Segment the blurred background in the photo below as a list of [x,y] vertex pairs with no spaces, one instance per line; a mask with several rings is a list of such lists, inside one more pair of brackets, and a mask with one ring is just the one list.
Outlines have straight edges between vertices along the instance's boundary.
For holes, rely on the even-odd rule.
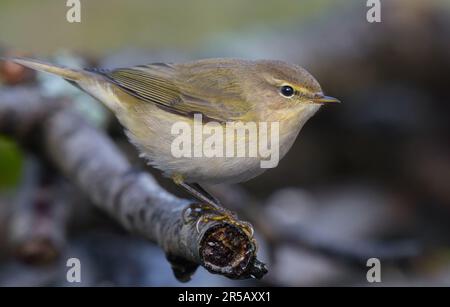
[[[343,104],[324,108],[308,122],[291,150],[275,169],[239,186],[217,186],[209,188],[225,203],[255,225],[262,260],[268,263],[269,272],[262,281],[236,281],[212,275],[200,268],[189,283],[181,284],[174,277],[162,251],[156,246],[125,232],[104,213],[96,209],[67,181],[60,178],[46,167],[44,162],[26,152],[12,139],[0,135],[0,286],[74,285],[66,282],[66,258],[79,257],[83,265],[83,285],[192,286],[274,285],[281,286],[342,285],[372,285],[366,281],[367,259],[373,257],[381,259],[382,285],[422,286],[450,284],[450,38],[450,0],[382,0],[381,23],[368,23],[366,1],[331,0],[211,1],[137,0],[127,1],[111,0],[81,1],[81,23],[67,23],[65,1],[47,0],[36,1],[0,0],[0,54],[28,55],[70,65],[112,67],[162,61],[177,62],[209,57],[227,57],[280,59],[303,66],[317,78],[326,94],[339,98]],[[146,167],[124,137],[119,126],[103,108],[89,97],[56,78],[15,69],[2,65],[0,69],[1,92],[17,86],[39,86],[48,96],[69,96],[77,101],[80,111],[96,125],[107,130],[137,167]],[[166,189],[180,196],[187,196],[153,169],[148,169]],[[287,229],[282,237],[271,236],[273,227]],[[40,182],[36,187],[29,189],[32,180]],[[235,205],[243,202],[252,204],[243,208]]]

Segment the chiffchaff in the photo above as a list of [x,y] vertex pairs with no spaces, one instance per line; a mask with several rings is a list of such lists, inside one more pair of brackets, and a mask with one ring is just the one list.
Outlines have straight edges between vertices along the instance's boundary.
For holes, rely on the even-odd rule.
[[[108,70],[85,69],[70,69],[29,59],[13,58],[12,61],[30,68],[59,75],[99,100],[112,110],[126,130],[128,136],[150,163],[202,201],[217,206],[218,201],[204,190],[199,183],[233,183],[248,180],[260,174],[265,170],[260,163],[263,158],[260,154],[249,156],[174,157],[171,147],[175,137],[172,128],[175,123],[181,122],[191,127],[194,125],[194,115],[199,113],[206,122],[217,122],[216,127],[238,122],[247,123],[251,122],[279,123],[276,144],[279,148],[279,159],[283,157],[290,148],[303,125],[323,104],[338,102],[335,98],[324,96],[319,84],[307,71],[298,66],[279,61],[268,60],[208,59],[181,64],[172,64],[158,63],[133,67]],[[244,146],[256,146],[257,140],[245,139]],[[236,144],[238,140],[233,140],[230,144]]]

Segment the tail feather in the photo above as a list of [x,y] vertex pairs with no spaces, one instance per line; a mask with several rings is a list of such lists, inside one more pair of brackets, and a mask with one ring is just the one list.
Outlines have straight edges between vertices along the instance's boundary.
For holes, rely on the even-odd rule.
[[24,58],[20,58],[0,58],[0,60],[9,61],[16,63],[35,70],[40,71],[51,73],[62,77],[68,80],[77,81],[86,76],[86,72],[82,70],[73,69],[67,68],[60,66],[32,59]]
[[35,70],[46,72],[60,76],[73,85],[92,96],[104,104],[109,108],[115,112],[121,104],[111,87],[112,83],[105,78],[99,73],[93,71],[81,69],[72,69],[32,59],[15,57],[11,58],[4,58],[0,57],[0,60],[13,62]]

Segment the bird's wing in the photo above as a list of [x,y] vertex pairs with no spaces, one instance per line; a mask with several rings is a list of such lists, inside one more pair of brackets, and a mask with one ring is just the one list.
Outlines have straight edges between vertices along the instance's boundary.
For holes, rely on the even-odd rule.
[[186,116],[192,116],[196,113],[200,113],[207,119],[222,122],[241,118],[250,111],[250,105],[243,96],[241,87],[229,71],[214,66],[198,68],[182,68],[169,64],[158,63],[147,65],[118,69],[100,72],[123,90],[145,102],[153,103],[167,111]]

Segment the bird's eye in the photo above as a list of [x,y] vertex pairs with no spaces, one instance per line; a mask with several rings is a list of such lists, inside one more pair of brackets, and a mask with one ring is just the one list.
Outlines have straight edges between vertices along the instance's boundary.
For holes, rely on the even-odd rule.
[[281,94],[286,97],[292,97],[295,93],[294,89],[290,86],[288,85],[284,85],[286,86],[282,86],[280,90]]

